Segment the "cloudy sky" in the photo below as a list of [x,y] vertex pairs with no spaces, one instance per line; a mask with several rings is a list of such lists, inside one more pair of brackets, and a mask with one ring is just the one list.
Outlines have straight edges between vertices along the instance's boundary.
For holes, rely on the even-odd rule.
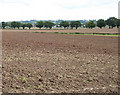
[[0,22],[3,21],[12,21],[29,20],[33,19],[42,20],[56,20],[60,19],[67,20],[75,20],[88,19],[86,20],[93,19],[98,19],[103,18],[101,19],[106,19],[113,16],[116,17],[118,17],[118,1],[120,1],[120,0],[0,0]]

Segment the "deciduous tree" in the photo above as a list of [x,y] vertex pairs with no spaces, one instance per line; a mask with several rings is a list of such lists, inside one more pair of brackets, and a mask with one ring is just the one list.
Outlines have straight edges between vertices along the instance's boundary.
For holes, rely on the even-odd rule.
[[43,21],[39,21],[36,23],[36,27],[40,28],[40,29],[44,26],[44,22]]
[[81,26],[81,22],[79,21],[71,21],[70,26],[73,30],[73,27],[77,28],[76,29]]
[[31,23],[27,23],[26,26],[27,27],[30,29],[31,27],[32,29],[32,24]]
[[95,27],[96,25],[97,24],[93,21],[88,21],[90,22],[86,23],[86,27],[91,28],[91,29]]
[[120,19],[117,19],[116,26],[117,24],[117,28],[119,28],[120,26]]
[[67,21],[63,21],[60,23],[60,27],[65,27],[63,28],[69,27],[69,23]]
[[26,23],[21,23],[21,26],[24,30],[26,26]]
[[99,19],[97,22],[97,26],[102,29],[102,27],[105,27],[106,25],[105,21],[103,20],[105,19]]
[[2,27],[4,30],[6,26],[6,22],[2,22]]
[[51,29],[55,24],[49,21],[46,21],[44,24],[44,25],[46,28],[50,28]]
[[11,27],[15,29],[17,26],[18,30],[21,25],[21,23],[19,22],[14,21],[12,22],[11,23]]
[[109,30],[110,29],[114,27],[116,27],[117,18],[113,17],[110,17],[110,18],[106,20],[106,24],[109,26]]

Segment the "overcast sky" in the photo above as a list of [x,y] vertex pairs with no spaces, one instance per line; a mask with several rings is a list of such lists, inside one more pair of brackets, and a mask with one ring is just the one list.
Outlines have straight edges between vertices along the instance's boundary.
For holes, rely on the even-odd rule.
[[106,19],[110,17],[118,17],[118,1],[120,1],[120,0],[0,0],[0,22],[3,21],[12,21],[29,20],[33,19],[40,20],[56,20],[60,19],[67,20],[77,20],[88,19],[86,20],[93,19]]

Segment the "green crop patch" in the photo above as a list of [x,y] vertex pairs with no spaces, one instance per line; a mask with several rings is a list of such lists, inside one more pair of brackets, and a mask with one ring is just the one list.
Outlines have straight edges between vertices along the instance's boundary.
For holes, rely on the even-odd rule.
[[41,33],[54,34],[63,34],[76,35],[89,35],[102,36],[120,36],[119,34],[115,34],[105,33],[82,33],[76,32],[72,33],[60,32],[31,32],[34,33]]

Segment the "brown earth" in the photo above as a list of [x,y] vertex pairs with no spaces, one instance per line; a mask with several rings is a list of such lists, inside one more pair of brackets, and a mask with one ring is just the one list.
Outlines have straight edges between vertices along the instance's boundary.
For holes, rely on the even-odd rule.
[[33,29],[35,30],[30,29],[32,30],[3,30],[3,32],[62,32],[71,33],[75,32],[82,33],[118,33],[118,29],[116,28],[111,29],[105,28],[102,29],[98,28],[90,29],[83,28],[79,29],[75,30],[77,29],[70,30],[72,29],[67,30],[61,29],[53,29],[52,31],[50,30],[41,29],[43,30],[35,29],[37,30]]
[[3,35],[3,44],[2,42],[3,48],[2,50],[3,54],[2,62],[3,80],[3,92],[16,93],[28,92],[29,93],[59,93],[63,92],[68,93],[89,93],[87,92],[96,93],[118,93],[118,41],[118,37],[106,36],[95,36],[75,35],[53,34],[46,34],[26,32],[9,32],[4,30]]

